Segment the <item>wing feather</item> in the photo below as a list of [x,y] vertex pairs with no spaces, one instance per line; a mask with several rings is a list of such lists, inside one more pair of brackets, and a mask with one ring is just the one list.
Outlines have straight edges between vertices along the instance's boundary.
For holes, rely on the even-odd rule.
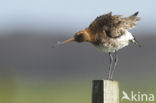
[[138,13],[139,12],[137,12],[132,15],[128,17],[124,17],[121,15],[116,15],[112,16],[112,12],[109,13],[104,15],[102,15],[100,16],[95,19],[89,26],[89,28],[93,34],[98,34],[104,32],[105,32],[108,37],[110,37],[115,38],[125,34],[125,31],[129,30],[136,26],[136,22],[140,20],[140,19],[141,18],[137,17]]

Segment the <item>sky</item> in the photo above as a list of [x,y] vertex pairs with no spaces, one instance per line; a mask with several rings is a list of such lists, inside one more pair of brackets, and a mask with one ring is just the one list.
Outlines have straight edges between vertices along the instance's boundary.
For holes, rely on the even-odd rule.
[[80,29],[81,29],[87,26],[98,16],[107,13],[111,11],[115,14],[123,14],[124,16],[128,16],[137,11],[141,12],[140,13],[139,16],[143,18],[139,25],[142,25],[139,27],[149,27],[149,28],[154,30],[154,26],[156,26],[156,23],[154,18],[156,18],[156,11],[155,13],[156,8],[155,3],[156,5],[156,0],[0,0],[0,30],[5,30],[19,28],[28,28],[39,29],[43,29],[47,30],[47,28],[57,29],[58,28],[71,29],[74,31]]

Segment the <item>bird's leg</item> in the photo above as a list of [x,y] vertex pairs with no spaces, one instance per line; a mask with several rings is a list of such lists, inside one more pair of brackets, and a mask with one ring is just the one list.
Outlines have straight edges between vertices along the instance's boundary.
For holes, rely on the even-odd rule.
[[111,73],[113,62],[113,57],[112,53],[109,53],[110,59],[109,72],[108,76],[108,80],[112,79],[111,78]]
[[114,65],[111,75],[110,79],[112,79],[114,72],[116,68],[118,62],[118,58],[117,51],[115,51],[114,55],[115,53]]

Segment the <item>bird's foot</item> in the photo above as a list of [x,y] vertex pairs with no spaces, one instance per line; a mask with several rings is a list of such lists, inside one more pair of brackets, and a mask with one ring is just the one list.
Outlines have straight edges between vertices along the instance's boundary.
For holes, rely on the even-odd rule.
[[109,80],[113,81],[113,79],[109,77],[106,79]]

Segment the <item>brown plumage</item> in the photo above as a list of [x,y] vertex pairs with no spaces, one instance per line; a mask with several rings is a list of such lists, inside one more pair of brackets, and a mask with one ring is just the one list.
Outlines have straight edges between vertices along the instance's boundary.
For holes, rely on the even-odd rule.
[[[124,17],[121,15],[112,15],[112,12],[109,13],[98,17],[97,17],[87,28],[76,33],[75,33],[74,37],[71,38],[61,43],[61,44],[65,44],[72,41],[81,42],[89,42],[99,49],[104,52],[109,52],[110,59],[110,63],[108,79],[112,79],[113,73],[117,64],[118,59],[116,54],[118,50],[128,45],[130,41],[131,42],[137,44],[134,37],[133,36],[128,30],[129,30],[136,26],[136,22],[140,20],[140,17],[137,17],[138,13],[139,12],[137,12],[132,15],[128,17]],[[114,68],[112,72],[112,69],[113,61],[114,59]],[[115,58],[113,59],[113,54],[115,54]]]
[[128,30],[134,27],[135,25],[136,27],[136,21],[139,21],[140,19],[139,17],[135,17],[138,15],[138,12],[134,13],[133,15],[128,17],[124,17],[121,15],[116,15],[112,16],[112,12],[109,13],[98,17],[90,24],[89,28],[93,35],[94,34],[99,33],[99,34],[104,32],[108,35],[106,36],[113,37],[118,37],[124,34],[125,34],[125,29]]
[[[72,41],[83,42],[87,42],[96,43],[100,41],[101,39],[106,38],[117,38],[125,34],[125,31],[129,30],[136,26],[136,22],[140,20],[140,17],[137,17],[138,13],[139,12],[137,12],[132,15],[128,17],[124,17],[121,15],[113,15],[112,17],[112,12],[109,13],[104,15],[102,15],[100,16],[95,19],[89,26],[89,27],[76,33],[74,37],[72,37],[77,39],[72,39]],[[64,42],[63,43],[64,45]]]

